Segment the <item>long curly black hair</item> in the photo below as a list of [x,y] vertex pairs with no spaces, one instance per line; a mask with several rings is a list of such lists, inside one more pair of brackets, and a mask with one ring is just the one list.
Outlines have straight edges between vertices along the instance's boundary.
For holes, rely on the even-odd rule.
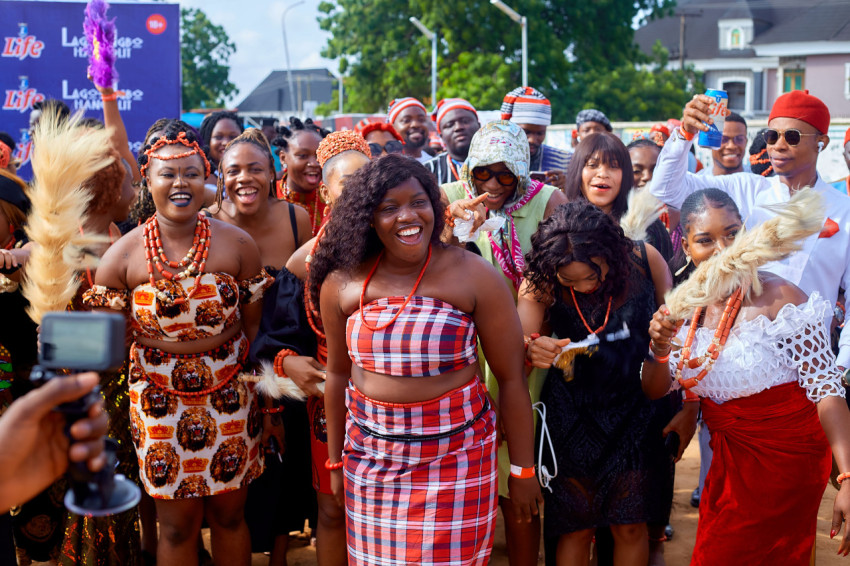
[[566,180],[565,194],[570,201],[581,200],[587,200],[582,191],[582,171],[587,161],[598,152],[601,162],[613,167],[621,168],[622,174],[620,189],[612,205],[611,215],[619,221],[628,208],[628,194],[634,186],[634,177],[630,155],[626,147],[618,137],[610,133],[603,132],[584,136],[576,148],[565,176]]
[[[532,249],[526,256],[526,266],[524,276],[531,286],[531,290],[550,295],[558,302],[561,298],[557,276],[558,269],[574,262],[586,263],[601,279],[600,296],[623,296],[627,291],[631,265],[629,257],[634,245],[615,221],[601,210],[587,201],[582,199],[559,206],[547,219],[542,222],[531,239]],[[603,281],[599,267],[591,258],[603,258],[610,269]]]
[[315,133],[323,139],[330,133],[330,130],[324,128],[314,123],[312,119],[308,118],[303,122],[298,118],[293,116],[289,117],[289,126],[279,125],[275,128],[277,135],[271,141],[271,145],[280,149],[278,150],[288,151],[289,141],[299,132],[305,131]]
[[434,225],[431,237],[432,246],[441,246],[440,237],[444,227],[445,206],[441,200],[441,193],[435,177],[420,162],[398,154],[391,154],[370,162],[347,179],[341,195],[335,203],[320,244],[311,264],[308,285],[308,290],[314,305],[319,305],[319,288],[327,276],[333,271],[340,270],[351,272],[382,249],[382,245],[373,226],[375,211],[387,192],[412,178],[416,179],[426,191],[434,212]]

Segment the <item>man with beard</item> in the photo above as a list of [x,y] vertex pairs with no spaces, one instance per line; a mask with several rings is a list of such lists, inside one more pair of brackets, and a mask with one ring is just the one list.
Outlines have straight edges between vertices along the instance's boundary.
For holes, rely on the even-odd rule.
[[747,145],[747,124],[743,117],[735,113],[731,113],[726,117],[721,140],[721,147],[712,151],[712,159],[713,165],[711,169],[706,167],[696,174],[710,176],[722,176],[749,170],[748,163],[745,165],[744,157]]
[[501,118],[516,123],[526,133],[530,151],[530,169],[532,178],[557,187],[564,191],[566,187],[566,177],[565,173],[570,161],[571,153],[543,144],[546,136],[547,128],[551,123],[551,105],[549,100],[537,90],[531,87],[519,87],[506,94],[501,107]]
[[404,154],[423,163],[429,160],[433,157],[423,150],[429,144],[429,132],[427,123],[430,119],[423,103],[412,97],[395,99],[389,104],[387,120],[404,139]]
[[440,184],[458,181],[461,168],[467,157],[473,134],[480,128],[477,112],[470,102],[460,98],[441,99],[432,115],[438,132],[447,149],[447,151],[428,161],[425,165],[437,178]]

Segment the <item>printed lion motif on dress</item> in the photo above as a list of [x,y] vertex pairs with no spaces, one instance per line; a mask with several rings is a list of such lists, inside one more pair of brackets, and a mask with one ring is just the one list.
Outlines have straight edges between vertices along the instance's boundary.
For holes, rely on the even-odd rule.
[[217,273],[214,274],[215,280],[215,284],[218,290],[222,305],[225,309],[229,309],[235,306],[238,301],[238,289],[234,287],[231,279]]
[[221,303],[213,300],[205,300],[197,304],[195,311],[195,324],[199,326],[216,327],[224,321],[224,311]]
[[155,442],[150,447],[145,457],[145,463],[144,468],[147,479],[154,487],[161,487],[173,484],[176,480],[179,471],[180,463],[180,459],[176,449],[166,442]]
[[210,469],[212,478],[216,481],[226,483],[230,481],[244,470],[247,458],[247,446],[245,440],[240,437],[234,437],[223,442],[218,449],[213,457]]
[[159,418],[176,413],[178,404],[175,396],[157,387],[150,385],[145,389],[141,395],[141,408],[144,414],[149,417]]
[[246,385],[237,379],[232,379],[225,386],[211,394],[210,399],[213,408],[220,413],[227,414],[232,414],[244,406],[248,397]]
[[171,377],[173,386],[176,391],[183,392],[197,392],[209,388],[213,382],[211,371],[202,358],[192,358],[194,359],[179,360],[175,363]]
[[143,447],[146,439],[146,432],[144,424],[140,417],[138,412],[135,408],[131,408],[130,411],[131,438],[136,447]]
[[[186,302],[187,294],[182,285],[176,282],[165,279],[160,279],[155,282],[156,288],[167,295],[170,300],[170,305],[160,300],[156,301],[156,316],[161,319],[166,318],[171,319],[175,318],[184,313],[188,313],[190,309],[188,301]],[[174,302],[180,298],[185,300],[181,302]]]
[[205,478],[200,475],[194,474],[182,479],[179,485],[175,492],[175,498],[179,499],[210,496],[210,489]]
[[179,445],[185,450],[198,451],[204,448],[210,448],[214,445],[217,434],[216,422],[210,414],[208,410],[202,407],[193,407],[183,411],[177,426],[177,437]]

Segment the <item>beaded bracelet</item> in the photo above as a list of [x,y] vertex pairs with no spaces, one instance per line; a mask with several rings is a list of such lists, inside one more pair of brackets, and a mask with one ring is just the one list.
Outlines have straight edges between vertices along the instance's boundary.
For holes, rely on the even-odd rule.
[[261,413],[266,414],[274,414],[283,412],[284,408],[282,405],[281,406],[265,408],[267,407],[264,407],[260,408]]
[[846,472],[839,475],[836,480],[839,485],[846,479],[850,476],[850,472]]
[[455,227],[455,222],[454,217],[450,211],[450,207],[446,207],[444,215],[445,224],[451,227]]
[[279,377],[288,377],[283,369],[283,363],[286,357],[291,356],[298,356],[298,353],[290,349],[282,349],[276,354],[274,361],[274,368],[275,374]]
[[334,463],[331,463],[330,459],[328,458],[325,463],[325,468],[330,471],[341,469],[344,465],[343,461],[338,462]]

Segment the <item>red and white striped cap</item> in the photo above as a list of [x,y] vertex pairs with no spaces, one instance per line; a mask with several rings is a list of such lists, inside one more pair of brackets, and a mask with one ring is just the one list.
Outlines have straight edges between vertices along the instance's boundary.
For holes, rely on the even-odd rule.
[[417,99],[412,97],[406,97],[404,98],[396,99],[392,100],[388,107],[387,116],[387,122],[393,124],[403,110],[413,106],[420,107],[427,115],[427,110],[423,103]]
[[515,123],[547,126],[551,125],[551,103],[542,93],[532,87],[525,86],[514,89],[505,96],[501,108],[501,118]]
[[436,109],[432,114],[432,118],[436,124],[437,132],[440,132],[440,123],[447,113],[453,110],[460,109],[467,110],[473,113],[478,118],[477,112],[471,103],[464,99],[460,98],[449,98],[445,99],[441,99],[438,103]]

